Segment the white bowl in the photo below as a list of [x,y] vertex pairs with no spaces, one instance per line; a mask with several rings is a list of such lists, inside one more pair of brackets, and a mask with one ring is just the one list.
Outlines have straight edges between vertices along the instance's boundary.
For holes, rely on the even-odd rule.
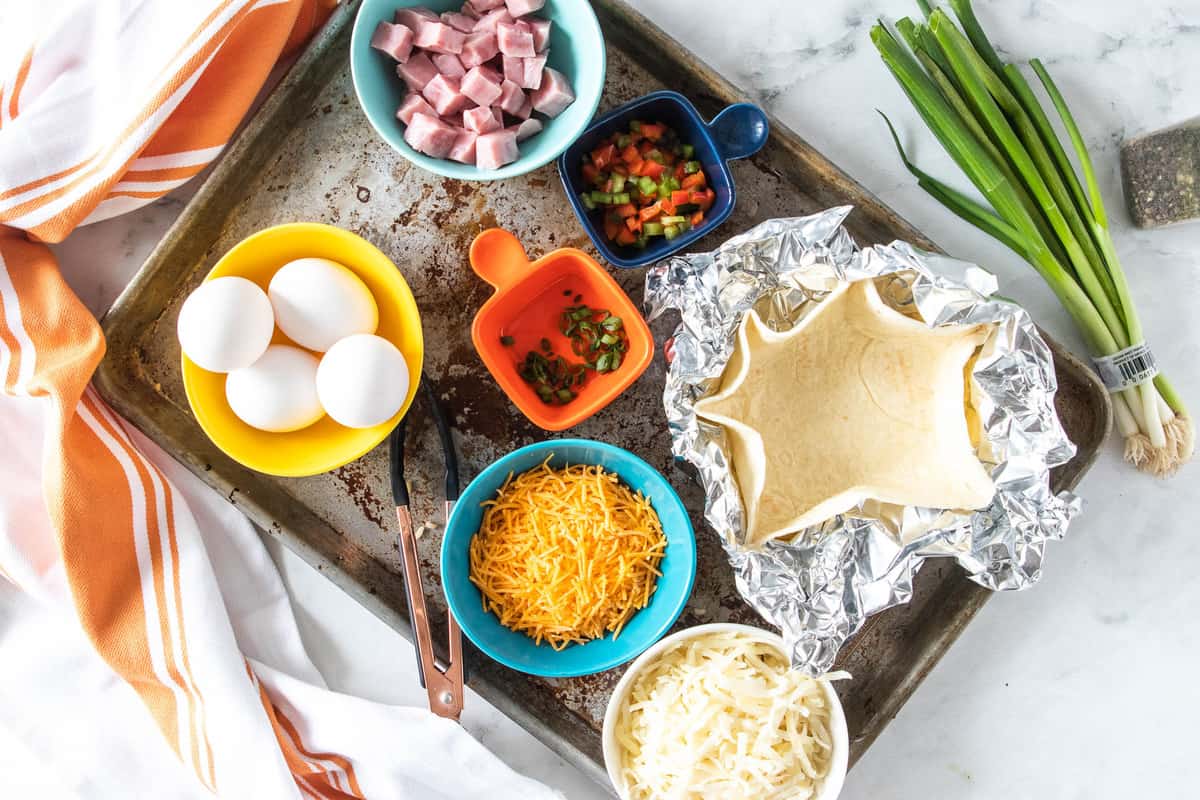
[[[708,634],[729,633],[741,634],[775,647],[783,657],[788,658],[782,637],[774,633],[752,626],[728,623],[713,623],[687,628],[664,638],[644,652],[632,663],[614,689],[605,713],[602,735],[603,756],[610,781],[621,800],[631,800],[622,773],[620,759],[621,755],[615,733],[616,721],[637,676],[662,653],[687,640]],[[833,749],[829,771],[812,800],[834,800],[841,792],[848,764],[849,747],[847,726],[840,701],[831,683],[821,678],[819,683],[824,691],[830,710],[830,727],[833,738]]]

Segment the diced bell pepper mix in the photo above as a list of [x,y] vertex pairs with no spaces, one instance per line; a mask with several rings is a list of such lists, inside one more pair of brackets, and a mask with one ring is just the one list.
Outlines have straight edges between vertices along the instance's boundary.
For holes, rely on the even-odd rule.
[[633,120],[627,132],[612,134],[584,157],[580,173],[588,189],[578,196],[585,209],[601,214],[601,226],[608,240],[622,246],[645,247],[651,238],[660,236],[670,240],[699,225],[715,201],[715,194],[699,161],[695,160],[694,146],[681,141],[672,129],[661,123]]

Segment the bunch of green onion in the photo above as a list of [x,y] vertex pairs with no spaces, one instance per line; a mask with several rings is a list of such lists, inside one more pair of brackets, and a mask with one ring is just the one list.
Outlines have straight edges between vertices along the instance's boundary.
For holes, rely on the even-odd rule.
[[[1028,261],[1043,277],[1082,330],[1095,356],[1107,356],[1143,341],[1143,333],[1109,230],[1108,220],[1091,161],[1079,129],[1062,96],[1042,64],[1035,59],[1029,62],[1061,119],[1082,170],[1082,183],[1047,114],[1017,66],[1003,63],[983,31],[968,0],[948,0],[961,29],[943,9],[931,9],[926,0],[917,0],[927,22],[900,19],[895,26],[907,47],[882,23],[872,27],[871,36],[883,59],[931,131],[985,199],[990,208],[919,169],[909,160],[894,129],[884,116],[904,164],[921,187],[951,211],[1001,241]],[[1153,474],[1170,475],[1193,454],[1194,430],[1183,403],[1163,374],[1113,394],[1115,417],[1125,441],[1125,459]]]

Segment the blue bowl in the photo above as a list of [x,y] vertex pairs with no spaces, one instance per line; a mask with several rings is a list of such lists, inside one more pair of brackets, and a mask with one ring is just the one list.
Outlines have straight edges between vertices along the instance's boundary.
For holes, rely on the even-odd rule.
[[[563,439],[539,442],[513,451],[490,465],[473,480],[461,496],[448,521],[441,552],[441,577],[448,605],[466,636],[482,651],[500,663],[521,672],[550,677],[572,677],[604,671],[631,660],[661,638],[675,622],[690,596],[696,571],[696,542],[688,513],[670,483],[645,461],[618,447],[591,440]],[[548,456],[553,467],[581,464],[598,465],[615,474],[631,489],[641,491],[650,501],[661,522],[668,544],[659,569],[663,572],[647,607],[635,613],[614,641],[611,637],[569,646],[560,651],[502,626],[494,614],[483,611],[481,594],[469,579],[469,543],[482,522],[482,502],[493,498],[510,473],[517,474],[539,466]]]
[[353,82],[358,100],[373,128],[394,149],[410,161],[433,173],[461,180],[497,180],[525,174],[552,161],[583,131],[595,113],[604,85],[606,64],[605,45],[597,18],[587,0],[549,0],[536,15],[552,20],[548,66],[562,72],[570,81],[576,96],[576,101],[554,119],[544,120],[544,130],[520,144],[520,158],[496,170],[484,170],[454,161],[432,158],[414,150],[403,140],[404,126],[394,115],[406,91],[403,80],[395,72],[395,63],[389,56],[370,47],[370,39],[379,22],[392,20],[397,9],[422,5],[436,12],[459,11],[463,0],[363,0],[353,27],[350,58]]
[[[728,105],[709,122],[705,121],[689,100],[679,93],[665,90],[651,93],[622,105],[600,118],[563,152],[558,161],[559,174],[571,204],[591,240],[605,260],[621,268],[640,267],[662,259],[706,235],[723,222],[733,210],[737,194],[727,161],[749,157],[762,148],[769,136],[769,124],[766,114],[750,102]],[[615,133],[627,132],[629,123],[633,120],[664,123],[675,131],[683,142],[691,143],[717,198],[701,225],[669,241],[662,237],[655,237],[642,249],[618,245],[608,240],[601,227],[602,217],[599,211],[590,212],[580,203],[579,194],[587,189],[581,174],[583,156],[595,148],[601,140]]]

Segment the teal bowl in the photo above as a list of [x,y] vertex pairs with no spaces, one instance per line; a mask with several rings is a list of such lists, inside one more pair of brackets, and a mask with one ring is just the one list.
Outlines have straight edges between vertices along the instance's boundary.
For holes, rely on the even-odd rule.
[[496,170],[484,170],[454,161],[432,158],[414,150],[403,140],[404,126],[394,115],[406,91],[402,79],[396,74],[394,61],[385,54],[370,48],[370,38],[379,22],[392,20],[396,9],[422,5],[438,13],[460,10],[463,1],[447,0],[363,0],[353,27],[350,58],[353,82],[358,100],[372,126],[389,145],[411,162],[433,173],[460,180],[497,180],[525,174],[553,161],[587,128],[598,106],[605,82],[606,54],[604,41],[597,18],[587,0],[549,0],[536,15],[552,20],[549,66],[563,73],[570,81],[577,98],[560,116],[545,121],[544,130],[520,144],[520,158]]
[[[561,439],[535,443],[512,452],[487,467],[466,487],[448,521],[442,545],[441,578],[448,606],[469,639],[484,653],[510,668],[530,674],[558,678],[594,674],[628,662],[659,640],[676,621],[691,594],[696,568],[696,544],[689,514],[669,482],[645,461],[619,447],[591,440]],[[518,474],[538,466],[549,457],[552,468],[578,464],[597,465],[618,475],[623,484],[646,495],[659,517],[668,544],[659,570],[663,571],[648,605],[634,614],[614,641],[611,636],[555,651],[549,644],[536,644],[527,635],[505,628],[494,614],[483,611],[481,594],[469,579],[469,544],[482,522],[482,503],[494,497],[510,473]]]

